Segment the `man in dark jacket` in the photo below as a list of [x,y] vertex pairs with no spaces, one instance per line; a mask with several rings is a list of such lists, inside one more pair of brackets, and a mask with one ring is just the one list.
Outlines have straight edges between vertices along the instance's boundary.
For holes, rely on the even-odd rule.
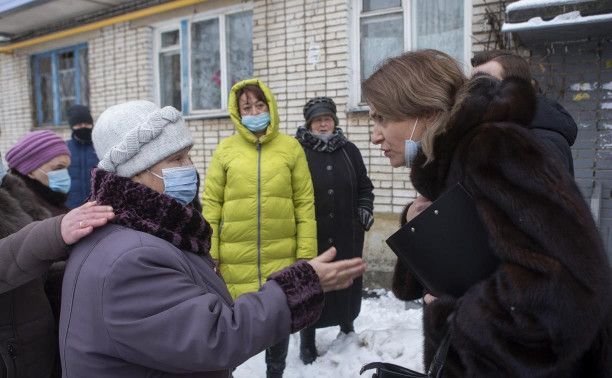
[[[576,140],[577,126],[570,114],[556,101],[537,94],[536,99],[536,112],[532,122],[527,127],[555,154],[568,169],[573,177],[574,171],[572,154],[570,148]],[[486,73],[503,80],[511,76],[516,76],[533,83],[532,74],[528,62],[524,59],[506,50],[489,50],[475,54],[471,61],[473,67],[472,76],[478,72]]]
[[71,154],[71,166],[68,168],[71,179],[71,185],[65,205],[71,209],[82,205],[90,194],[90,172],[98,163],[98,159],[95,153],[91,137],[93,126],[93,120],[89,110],[86,106],[80,105],[75,105],[68,109],[68,118],[72,133],[71,139],[66,142]]

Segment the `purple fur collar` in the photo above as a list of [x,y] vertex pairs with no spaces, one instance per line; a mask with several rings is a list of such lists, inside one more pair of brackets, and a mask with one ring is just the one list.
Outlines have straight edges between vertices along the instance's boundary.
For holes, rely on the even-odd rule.
[[206,254],[210,251],[212,229],[202,215],[190,206],[185,207],[175,200],[168,196],[157,192],[128,178],[122,177],[96,168],[91,172],[92,192],[88,200],[96,200],[99,205],[108,205],[112,206],[116,215],[111,222],[164,239],[178,248],[200,255]]

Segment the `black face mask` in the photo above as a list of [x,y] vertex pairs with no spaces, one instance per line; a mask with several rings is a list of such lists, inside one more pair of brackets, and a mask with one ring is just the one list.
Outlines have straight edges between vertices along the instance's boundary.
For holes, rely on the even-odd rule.
[[79,141],[86,142],[90,142],[91,140],[92,129],[90,128],[84,127],[82,128],[76,129],[72,131],[72,138],[76,139]]

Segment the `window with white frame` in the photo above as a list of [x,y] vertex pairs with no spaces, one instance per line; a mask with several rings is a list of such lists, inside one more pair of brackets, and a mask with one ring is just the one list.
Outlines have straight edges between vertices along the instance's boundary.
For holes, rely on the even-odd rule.
[[75,46],[67,47],[31,56],[32,88],[37,126],[49,126],[67,124],[67,109],[76,104],[89,105],[89,86],[87,44],[83,44]]
[[352,69],[350,106],[355,110],[366,107],[361,97],[360,83],[373,73],[380,62],[389,57],[397,56],[404,51],[431,48],[445,52],[463,64],[469,52],[470,0],[352,0],[352,18],[351,65]]
[[159,25],[156,29],[156,61],[158,96],[160,107],[170,105],[182,111],[184,115],[219,115],[226,113],[229,91],[236,82],[253,77],[253,23],[252,10],[244,5],[211,12],[192,16],[187,19],[177,20]]

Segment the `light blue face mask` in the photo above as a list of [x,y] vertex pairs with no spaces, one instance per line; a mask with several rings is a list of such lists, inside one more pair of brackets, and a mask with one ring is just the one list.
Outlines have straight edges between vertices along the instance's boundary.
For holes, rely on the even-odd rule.
[[409,140],[406,140],[405,145],[405,159],[406,167],[410,168],[419,151],[421,147],[421,141],[412,141],[412,137],[418,123],[418,117],[417,117]]
[[194,165],[186,166],[162,169],[162,177],[147,169],[147,171],[158,178],[162,179],[164,182],[165,189],[163,193],[173,198],[184,206],[192,202],[197,193],[197,173]]
[[256,132],[264,130],[269,125],[270,121],[270,112],[265,112],[254,116],[248,115],[242,116],[242,123],[246,128],[252,132]]
[[45,172],[39,169],[40,171],[44,173],[48,176],[49,184],[49,188],[53,191],[63,193],[68,193],[70,189],[71,185],[71,179],[67,169],[62,169]]
[[334,137],[334,134],[319,134],[311,133],[311,135],[320,140],[326,143],[333,137]]
[[0,184],[1,184],[4,177],[7,173],[7,171],[1,160],[0,161]]

